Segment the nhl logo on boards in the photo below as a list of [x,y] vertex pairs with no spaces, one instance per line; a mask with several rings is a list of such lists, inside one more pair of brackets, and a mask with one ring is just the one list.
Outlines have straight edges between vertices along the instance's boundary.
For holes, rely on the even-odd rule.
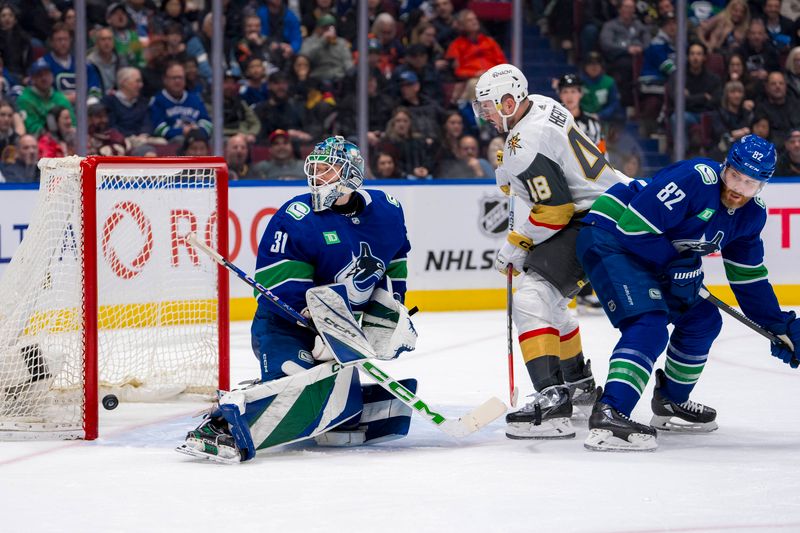
[[508,229],[509,201],[507,197],[503,196],[489,196],[482,198],[479,202],[479,227],[480,231],[489,237],[498,237],[504,235]]

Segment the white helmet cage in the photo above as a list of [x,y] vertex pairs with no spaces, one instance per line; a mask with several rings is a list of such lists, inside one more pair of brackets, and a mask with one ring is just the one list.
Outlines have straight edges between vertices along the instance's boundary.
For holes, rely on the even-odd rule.
[[[333,136],[316,145],[314,149],[306,158],[304,168],[312,195],[312,209],[317,212],[330,208],[340,197],[353,192],[362,186],[364,177],[364,161],[359,149],[356,145],[339,136]],[[327,174],[332,167],[337,176],[326,183],[317,183],[317,177]]]
[[[515,114],[521,102],[528,97],[528,82],[523,73],[516,66],[509,64],[501,64],[493,67],[485,72],[479,79],[476,85],[476,98],[473,102],[473,110],[477,120],[486,120],[485,114],[481,108],[480,101],[492,101],[499,115],[502,119],[504,132],[508,131],[507,119]],[[511,95],[515,102],[515,107],[510,114],[503,114],[501,103],[504,95]]]

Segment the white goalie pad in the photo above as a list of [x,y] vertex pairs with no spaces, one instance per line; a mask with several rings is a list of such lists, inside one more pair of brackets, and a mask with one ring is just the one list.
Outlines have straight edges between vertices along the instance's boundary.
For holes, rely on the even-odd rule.
[[245,388],[225,393],[220,399],[220,407],[234,407],[245,422],[252,441],[257,449],[311,438],[344,422],[361,411],[362,406],[355,367],[344,367],[336,361],[331,361],[302,372],[273,381],[253,384]]

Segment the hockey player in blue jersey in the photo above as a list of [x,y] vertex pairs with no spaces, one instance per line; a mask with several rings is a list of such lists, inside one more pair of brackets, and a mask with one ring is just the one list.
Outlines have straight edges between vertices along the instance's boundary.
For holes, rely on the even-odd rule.
[[[614,185],[595,201],[577,240],[577,254],[613,325],[621,331],[621,338],[612,352],[606,386],[591,415],[585,447],[592,450],[637,451],[655,450],[657,430],[707,432],[716,429],[716,410],[688,399],[706,363],[711,345],[721,330],[722,322],[718,309],[697,294],[703,282],[702,256],[721,250],[726,276],[743,312],[752,320],[778,335],[787,335],[795,347],[800,345],[800,323],[793,312],[782,312],[767,277],[761,234],[767,215],[764,203],[757,195],[773,174],[776,158],[774,145],[754,135],[746,136],[732,146],[724,164],[700,158],[676,163],[658,172],[649,183],[643,181]],[[654,415],[649,426],[635,422],[628,418],[645,389],[657,359],[666,347],[665,371],[657,370],[655,388],[651,404]],[[773,343],[771,353],[788,364],[799,354]],[[667,324],[675,325],[672,334],[668,336]]]
[[[271,219],[259,243],[255,279],[293,309],[306,309],[306,291],[315,287],[336,284],[346,293],[352,312],[362,315],[361,327],[379,359],[390,359],[415,348],[416,334],[404,304],[407,271],[406,260],[410,248],[402,209],[398,201],[384,192],[363,188],[364,162],[358,147],[341,137],[332,137],[317,145],[307,158],[304,166],[311,192],[291,198]],[[253,458],[256,450],[290,442],[313,438],[321,445],[349,445],[378,442],[404,437],[409,428],[411,409],[375,385],[361,387],[355,367],[339,364],[314,332],[299,325],[261,297],[251,327],[252,348],[260,365],[261,379],[246,388],[227,393],[199,427],[188,434],[185,443],[178,447],[179,452],[223,462],[236,462]],[[417,386],[415,380],[404,380],[400,383],[413,392]]]

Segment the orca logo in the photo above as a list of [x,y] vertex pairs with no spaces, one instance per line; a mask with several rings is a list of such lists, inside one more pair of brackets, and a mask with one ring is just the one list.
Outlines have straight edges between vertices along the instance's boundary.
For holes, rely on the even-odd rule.
[[351,254],[352,260],[335,276],[335,281],[345,285],[348,293],[348,298],[352,304],[359,305],[367,302],[376,283],[384,276],[386,269],[384,262],[373,255],[369,243],[361,241],[358,256]]
[[673,241],[673,245],[679,253],[686,251],[695,252],[702,256],[718,252],[721,248],[721,243],[724,237],[724,231],[717,231],[714,237],[711,241],[707,241],[704,234],[702,240],[679,240]]

